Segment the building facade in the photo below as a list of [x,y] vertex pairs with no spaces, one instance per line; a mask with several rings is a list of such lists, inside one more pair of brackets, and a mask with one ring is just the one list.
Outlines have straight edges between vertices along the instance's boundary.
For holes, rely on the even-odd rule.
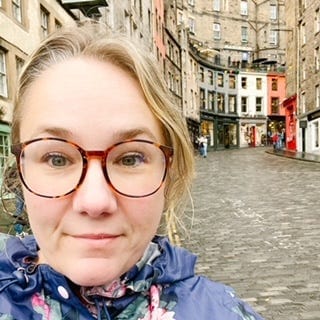
[[20,71],[27,57],[42,39],[50,33],[63,25],[73,24],[74,20],[72,16],[65,11],[57,1],[31,0],[1,0],[0,3],[0,175],[1,177],[6,162],[9,155],[9,135],[10,131],[9,124],[12,118],[13,103],[16,87],[16,81]]

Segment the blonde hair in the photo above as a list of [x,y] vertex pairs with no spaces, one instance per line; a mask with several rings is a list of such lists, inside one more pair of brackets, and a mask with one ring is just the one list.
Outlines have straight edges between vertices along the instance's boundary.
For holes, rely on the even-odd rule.
[[161,123],[166,144],[174,148],[173,160],[169,172],[165,194],[166,202],[166,225],[167,229],[177,222],[178,216],[182,211],[189,193],[194,170],[194,160],[193,151],[185,121],[181,113],[170,99],[169,92],[156,63],[146,51],[121,34],[114,34],[99,25],[92,24],[63,30],[58,31],[45,40],[31,56],[24,68],[20,77],[16,94],[12,126],[12,144],[20,143],[20,125],[22,118],[23,101],[30,86],[44,71],[54,64],[67,60],[73,57],[90,57],[116,65],[138,81],[144,94],[147,104],[154,115]]

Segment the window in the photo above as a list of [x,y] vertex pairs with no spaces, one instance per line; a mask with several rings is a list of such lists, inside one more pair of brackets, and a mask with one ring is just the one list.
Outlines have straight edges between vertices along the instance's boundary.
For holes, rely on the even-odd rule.
[[306,96],[305,92],[302,92],[301,95],[300,107],[301,113],[305,113],[306,111]]
[[236,95],[229,95],[228,100],[229,103],[228,104],[229,112],[232,113],[236,113]]
[[275,4],[270,4],[270,19],[272,20],[276,20],[277,18],[277,5]]
[[320,108],[320,86],[318,85],[316,85],[315,90],[315,106],[316,108]]
[[213,72],[209,70],[208,72],[208,76],[209,84],[212,85],[213,85]]
[[205,109],[206,106],[205,91],[203,88],[200,88],[200,108]]
[[302,80],[306,80],[306,63],[305,59],[303,59],[301,65],[301,76]]
[[0,95],[4,97],[6,97],[8,96],[7,87],[7,82],[6,65],[6,55],[5,51],[1,50],[1,47],[0,49]]
[[271,87],[272,91],[277,91],[278,89],[278,79],[274,78],[272,78],[271,83]]
[[223,73],[218,73],[217,78],[217,84],[219,87],[223,87],[224,85],[224,77]]
[[236,87],[236,79],[235,75],[229,75],[229,88],[231,89],[235,89]]
[[248,15],[248,4],[247,0],[241,0],[240,5],[240,14],[243,15]]
[[195,34],[195,21],[194,19],[189,17],[188,21],[189,27],[190,32],[194,34]]
[[242,26],[241,29],[241,41],[244,42],[248,42],[248,27]]
[[216,11],[220,11],[221,10],[220,1],[222,0],[213,0],[213,10]]
[[314,52],[315,67],[315,71],[319,71],[320,67],[320,54],[319,47],[317,47]]
[[315,12],[315,23],[314,30],[315,28],[315,33],[320,32],[320,9],[318,8]]
[[41,24],[42,36],[43,38],[47,37],[47,36],[49,32],[49,15],[48,11],[41,7],[40,11],[41,19]]
[[256,88],[257,90],[261,90],[262,88],[262,78],[256,78]]
[[19,76],[21,72],[22,68],[24,64],[24,60],[18,57],[16,57],[16,70],[17,76]]
[[194,6],[195,4],[195,0],[188,0],[188,4]]
[[3,5],[2,0],[0,0],[0,7],[4,6]]
[[214,23],[213,26],[213,38],[217,40],[221,39],[221,27],[219,23]]
[[0,132],[0,175],[2,178],[10,153],[10,145],[9,141],[10,141],[9,137],[9,133]]
[[272,44],[278,44],[278,31],[272,30],[270,30],[269,39],[269,43]]
[[204,70],[201,66],[200,69],[199,73],[200,81],[203,82],[204,82]]
[[225,103],[224,94],[220,93],[217,93],[217,106],[218,112],[225,112]]
[[300,28],[300,32],[301,42],[302,45],[306,44],[306,36],[305,27],[305,23],[303,23]]
[[241,77],[241,86],[243,89],[247,89],[247,77]]
[[319,146],[319,122],[317,121],[313,123],[312,126],[313,145],[314,148],[318,148]]
[[278,31],[272,30],[270,30],[269,37],[269,43],[275,45],[277,45],[278,41]]
[[21,23],[22,21],[22,13],[21,4],[21,0],[12,0],[12,6],[13,16],[17,21]]
[[278,114],[279,112],[279,98],[277,97],[272,97],[271,100],[271,113],[274,114]]
[[214,93],[213,91],[209,91],[208,94],[208,109],[213,110],[214,110]]
[[241,97],[241,112],[243,113],[247,113],[247,104],[248,98],[246,97]]
[[262,112],[262,97],[256,97],[256,112]]
[[60,22],[60,20],[59,22],[56,18],[55,21],[55,29],[57,30],[61,29],[62,25]]

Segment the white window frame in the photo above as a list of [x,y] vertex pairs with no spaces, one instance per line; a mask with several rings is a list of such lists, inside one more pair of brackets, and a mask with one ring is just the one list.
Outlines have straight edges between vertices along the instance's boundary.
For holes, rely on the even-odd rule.
[[248,14],[248,1],[246,0],[241,0],[240,3],[240,14],[243,15],[247,16]]
[[0,48],[0,96],[6,97],[7,99],[8,95],[7,80],[6,59],[6,52]]
[[276,4],[270,4],[270,19],[273,20],[277,20],[278,17],[277,6]]
[[317,8],[315,12],[315,27],[314,25],[315,33],[316,33],[320,32],[320,8]]
[[0,180],[2,183],[2,179],[10,154],[10,142],[9,133],[3,132],[1,130],[0,135],[0,151],[1,149],[0,156],[0,176],[1,176]]
[[320,86],[319,84],[315,86],[315,106],[316,110],[318,108],[320,108]]
[[195,34],[195,19],[193,17],[189,17],[188,19],[189,31],[194,34]]
[[14,17],[17,21],[21,23],[22,21],[22,15],[21,0],[12,0],[12,12]]
[[273,45],[277,45],[278,41],[278,31],[272,30],[270,30],[269,35],[269,43]]
[[248,27],[244,26],[241,26],[241,42],[246,43],[248,42]]
[[221,0],[213,0],[213,11],[217,11],[217,12],[221,11]]
[[213,23],[213,38],[216,40],[220,40],[221,38],[221,27],[220,23]]

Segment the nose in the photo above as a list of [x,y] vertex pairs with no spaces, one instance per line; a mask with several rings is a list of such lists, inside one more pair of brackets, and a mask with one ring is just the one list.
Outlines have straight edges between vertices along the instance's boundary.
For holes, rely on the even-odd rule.
[[105,214],[111,214],[115,212],[117,208],[117,200],[116,195],[112,188],[108,183],[105,178],[101,165],[100,159],[93,159],[88,162],[88,166],[87,170],[86,175],[82,183],[74,193],[73,196],[73,208],[78,212],[94,217],[98,217]]

